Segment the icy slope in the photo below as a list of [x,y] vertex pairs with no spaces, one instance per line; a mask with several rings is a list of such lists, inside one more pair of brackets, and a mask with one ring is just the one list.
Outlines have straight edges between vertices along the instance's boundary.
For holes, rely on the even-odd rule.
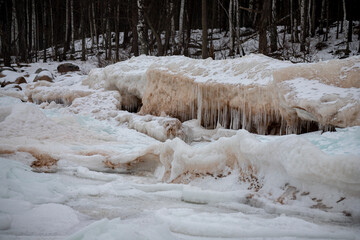
[[[51,167],[53,165],[68,166],[85,166],[92,169],[105,169],[112,166],[107,164],[116,164],[119,168],[123,163],[126,170],[126,163],[142,161],[142,157],[152,153],[151,146],[157,144],[156,140],[133,130],[122,128],[117,129],[112,125],[102,123],[90,117],[73,115],[59,109],[42,111],[37,107],[31,104],[20,103],[8,97],[1,97],[0,102],[0,151],[3,153],[9,153],[22,152],[29,153],[38,160],[38,165]],[[151,157],[145,159],[151,161]]]

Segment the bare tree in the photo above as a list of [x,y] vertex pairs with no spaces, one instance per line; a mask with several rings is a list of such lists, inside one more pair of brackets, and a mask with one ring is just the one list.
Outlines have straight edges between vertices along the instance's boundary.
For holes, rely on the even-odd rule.
[[300,12],[301,30],[301,36],[300,47],[300,51],[304,52],[305,50],[306,32],[306,22],[305,7],[306,5],[305,0],[300,0]]
[[140,48],[140,54],[147,54],[148,51],[147,46],[145,35],[145,27],[144,10],[144,6],[143,1],[145,0],[137,0],[138,13],[138,17],[137,30],[139,34]]
[[71,44],[70,42],[71,48],[71,52],[74,53],[75,53],[75,45],[74,40],[75,42],[74,35],[75,30],[74,25],[74,12],[73,1],[75,0],[70,0],[71,6],[70,5],[71,10],[70,8],[71,22]]
[[12,16],[12,1],[5,1],[0,6],[0,16],[1,22],[0,20],[1,32],[1,52],[3,56],[4,60],[4,65],[7,66],[11,66],[11,36]]
[[259,53],[266,54],[264,55],[268,54],[267,38],[267,34],[266,34],[269,21],[269,17],[271,6],[271,0],[264,0],[263,6],[262,7],[260,23],[259,36]]
[[183,30],[184,15],[185,5],[185,0],[181,0],[180,8],[179,21],[179,27],[177,43],[178,42],[179,49],[183,48],[183,40],[184,38],[183,33],[184,35]]
[[271,24],[272,22],[270,29],[270,46],[271,52],[274,52],[278,50],[277,45],[278,34],[277,33],[277,23],[276,25],[277,17],[276,11],[277,9],[276,0],[272,0],[271,18],[272,19]]
[[202,58],[204,59],[208,58],[208,50],[207,45],[208,47],[208,42],[207,37],[208,39],[207,28],[207,16],[206,11],[207,13],[207,7],[206,0],[202,0]]
[[233,28],[233,0],[230,0],[229,4],[229,8],[228,12],[229,16],[229,30],[230,50],[229,55],[232,56],[234,55],[234,38],[233,33],[234,35]]

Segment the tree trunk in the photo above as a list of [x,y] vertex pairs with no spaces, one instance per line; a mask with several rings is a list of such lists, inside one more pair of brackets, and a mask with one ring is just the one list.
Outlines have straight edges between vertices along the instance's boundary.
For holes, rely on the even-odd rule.
[[326,3],[325,0],[322,0],[321,9],[321,16],[319,28],[319,33],[322,34],[324,33],[323,28],[324,28],[324,24],[323,24],[325,16],[326,7],[325,6]]
[[294,21],[293,6],[293,0],[290,0],[290,28],[291,40],[289,40],[293,43],[295,41],[294,36]]
[[88,8],[88,12],[89,26],[90,32],[91,44],[90,49],[92,53],[93,51],[94,43],[94,39],[93,24],[94,19],[92,19],[91,14],[91,5],[89,5]]
[[[181,0],[180,8],[179,21],[179,27],[178,38],[177,42],[178,42],[179,49],[183,49],[184,48],[183,44],[184,40],[183,27],[184,14],[185,4],[185,0]],[[181,50],[180,52],[182,53],[183,51]]]
[[300,50],[301,52],[305,52],[305,48],[306,34],[306,21],[305,8],[306,4],[305,0],[300,0],[300,15],[301,27],[301,31]]
[[148,51],[147,46],[145,35],[145,27],[144,12],[144,8],[143,1],[145,0],[137,0],[138,12],[138,17],[137,30],[139,34],[140,48],[140,54],[144,54],[146,55]]
[[46,0],[43,0],[43,62],[46,62],[47,60],[47,49],[46,51],[47,43],[47,16],[46,12],[47,12]]
[[272,20],[271,22],[272,24],[270,28],[270,46],[271,52],[274,52],[278,50],[277,45],[278,34],[277,33],[277,27],[276,20],[277,22],[276,7],[276,0],[272,0],[272,8],[271,12],[272,14],[271,16]]
[[202,58],[204,59],[208,58],[208,50],[207,45],[208,47],[208,42],[207,37],[208,39],[207,28],[207,9],[206,0],[202,0]]
[[96,19],[95,10],[94,3],[91,4],[92,10],[92,15],[93,25],[95,37],[97,48],[99,51],[99,35],[97,29]]
[[10,67],[11,65],[11,36],[12,16],[12,1],[5,1],[4,3],[0,5],[0,17],[1,21],[0,23],[1,27],[1,31],[3,34],[1,37],[1,45],[2,51],[1,51],[4,61],[4,65]]
[[81,5],[80,14],[81,14],[80,19],[81,30],[82,44],[82,50],[81,61],[86,61],[86,47],[85,30],[85,15],[87,11],[87,3],[86,5],[85,0],[80,0],[80,7]]
[[[343,0],[343,10],[344,14],[343,12],[344,18],[343,16],[344,28],[344,37],[347,38],[347,21],[346,23],[347,19],[346,21],[347,17],[346,10],[346,4],[345,0]],[[348,39],[346,39],[346,51],[349,51],[349,44]]]
[[329,15],[329,2],[330,1],[326,0],[326,19],[327,19],[326,23],[326,27],[325,40],[326,41],[328,40],[329,26],[329,20],[330,22]]
[[106,6],[106,45],[105,43],[107,51],[106,57],[109,61],[112,57],[112,45],[111,38],[110,23],[111,9],[110,0],[108,0]]
[[[175,28],[174,6],[174,4],[173,0],[170,0],[170,8],[171,24],[171,48],[174,49],[176,47],[175,36],[176,31]],[[172,52],[173,54],[173,51]]]
[[137,2],[132,1],[131,4],[131,12],[132,16],[131,20],[132,32],[132,51],[135,56],[137,56],[139,55],[138,42],[138,33],[137,29],[138,17],[138,13]]
[[312,2],[312,7],[311,22],[311,36],[313,37],[315,36],[316,26],[316,2],[315,0],[311,0]]
[[69,31],[70,23],[69,25],[70,12],[69,1],[71,0],[66,0],[65,21],[65,34],[63,54],[63,59],[66,59],[66,54],[69,48]]
[[261,53],[266,55],[268,54],[267,41],[267,32],[266,30],[268,25],[269,15],[271,7],[271,0],[264,0],[263,6],[262,7],[260,23],[259,36],[259,53]]
[[27,57],[26,55],[27,51],[26,38],[26,33],[25,14],[24,10],[25,8],[25,1],[23,0],[16,0],[15,3],[16,15],[18,32],[19,36],[17,38],[19,49],[20,57],[20,61],[25,62]]
[[75,32],[74,23],[74,12],[73,1],[75,0],[70,0],[71,6],[70,14],[71,16],[71,45],[70,43],[71,47],[71,53],[75,53],[74,32]]
[[229,16],[229,36],[230,46],[229,56],[233,56],[234,54],[234,46],[233,29],[233,0],[230,0],[229,4],[229,8],[228,12]]
[[235,8],[236,24],[236,37],[237,53],[240,54],[240,22],[239,5],[239,0],[235,0]]
[[119,60],[119,17],[120,7],[118,2],[116,2],[115,5],[115,11],[114,15],[115,23],[115,61],[118,62]]
[[53,60],[56,61],[57,59],[57,47],[55,46],[56,44],[54,38],[54,26],[53,15],[53,11],[52,0],[49,0],[49,6],[50,20],[51,36],[51,41],[50,41],[52,48]]

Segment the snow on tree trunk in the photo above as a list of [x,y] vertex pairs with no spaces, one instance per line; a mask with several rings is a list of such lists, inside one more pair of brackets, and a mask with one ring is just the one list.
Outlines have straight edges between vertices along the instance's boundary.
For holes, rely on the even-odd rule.
[[140,47],[140,54],[147,54],[147,46],[145,36],[145,24],[144,13],[143,4],[143,0],[137,0],[138,13],[138,17],[137,30],[139,35]]

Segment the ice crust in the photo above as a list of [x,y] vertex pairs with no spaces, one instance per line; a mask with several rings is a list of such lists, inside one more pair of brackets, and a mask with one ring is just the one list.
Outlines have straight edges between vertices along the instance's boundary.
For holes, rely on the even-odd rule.
[[[358,57],[314,64],[294,65],[256,55],[251,55],[242,59],[217,61],[188,59],[184,57],[167,57],[161,58],[141,56],[103,69],[94,69],[87,79],[77,73],[55,77],[53,83],[42,82],[30,83],[16,96],[10,88],[0,91],[0,239],[46,239],[67,237],[71,239],[116,239],[121,236],[137,239],[263,238],[306,239],[310,238],[331,239],[358,239],[360,217],[360,126],[337,128],[335,133],[318,131],[299,135],[274,136],[258,135],[248,132],[276,133],[297,132],[314,121],[320,125],[350,126],[358,121],[359,88],[358,83]],[[28,167],[39,158],[56,159],[56,165],[39,169]],[[129,103],[129,108],[139,108],[139,98],[143,104],[141,115],[118,110]],[[146,115],[147,104],[152,104],[151,109],[159,116]],[[176,116],[183,120],[193,119],[182,123],[171,116]],[[51,174],[33,172],[33,170],[51,172]],[[28,96],[33,102],[24,103]],[[329,67],[335,72],[325,73]],[[332,77],[340,72],[341,77]]]
[[224,128],[237,129],[243,129],[260,134],[285,134],[307,132],[317,128],[327,130],[333,126],[342,127],[359,125],[360,94],[358,85],[360,73],[360,57],[356,56],[345,59],[309,64],[300,64],[296,65],[286,62],[259,55],[252,54],[238,59],[218,60],[207,59],[203,60],[191,59],[179,56],[165,57],[149,57],[143,56],[109,66],[102,70],[94,70],[86,81],[91,86],[96,85],[100,81],[108,89],[118,89],[121,95],[132,96],[138,100],[129,100],[130,108],[138,107],[140,98],[143,104],[140,113],[160,116],[166,114],[184,121],[197,118],[204,127],[215,128],[219,122]]

